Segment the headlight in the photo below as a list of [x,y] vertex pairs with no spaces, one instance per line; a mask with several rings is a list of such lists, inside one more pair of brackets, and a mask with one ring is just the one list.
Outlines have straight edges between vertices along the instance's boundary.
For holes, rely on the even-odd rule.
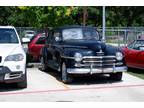
[[5,61],[22,61],[24,58],[23,54],[13,54],[15,55],[10,55],[5,58]]
[[123,59],[123,54],[121,52],[117,52],[116,55],[116,59],[120,61],[121,60]]
[[75,53],[74,57],[76,62],[80,62],[82,59],[82,54],[80,53]]

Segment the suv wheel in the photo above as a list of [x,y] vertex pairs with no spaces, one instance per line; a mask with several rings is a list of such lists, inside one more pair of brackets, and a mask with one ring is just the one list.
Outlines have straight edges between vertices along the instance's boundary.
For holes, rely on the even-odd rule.
[[63,62],[61,68],[62,76],[61,76],[63,84],[64,83],[71,83],[72,82],[72,78],[67,72],[67,68],[65,62]]
[[117,81],[121,81],[122,79],[122,72],[118,72],[116,73],[112,73],[110,74],[110,78]]

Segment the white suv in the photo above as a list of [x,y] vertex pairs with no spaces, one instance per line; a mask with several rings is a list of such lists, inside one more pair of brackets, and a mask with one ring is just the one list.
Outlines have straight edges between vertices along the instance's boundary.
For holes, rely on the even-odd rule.
[[17,32],[15,28],[11,26],[0,26],[0,82],[7,83],[17,83],[17,86],[21,88],[25,88],[27,87],[27,83],[26,66],[26,55],[20,41],[20,39]]

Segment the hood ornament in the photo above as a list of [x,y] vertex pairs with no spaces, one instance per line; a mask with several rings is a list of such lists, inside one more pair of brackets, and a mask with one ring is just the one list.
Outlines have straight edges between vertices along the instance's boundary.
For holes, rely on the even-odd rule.
[[100,46],[98,46],[100,50],[99,52],[103,52],[102,49],[102,47]]
[[96,52],[98,56],[103,56],[104,54],[103,50],[102,52],[102,47],[100,46],[98,46],[99,50],[99,52]]

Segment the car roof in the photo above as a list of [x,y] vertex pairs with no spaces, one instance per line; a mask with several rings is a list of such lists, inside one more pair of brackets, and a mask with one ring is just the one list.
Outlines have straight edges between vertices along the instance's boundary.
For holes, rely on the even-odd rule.
[[76,25],[67,25],[59,27],[55,28],[57,29],[62,29],[60,30],[64,29],[77,28],[83,28],[96,29],[95,27],[88,26]]
[[14,29],[14,26],[0,26],[0,28],[3,28]]

